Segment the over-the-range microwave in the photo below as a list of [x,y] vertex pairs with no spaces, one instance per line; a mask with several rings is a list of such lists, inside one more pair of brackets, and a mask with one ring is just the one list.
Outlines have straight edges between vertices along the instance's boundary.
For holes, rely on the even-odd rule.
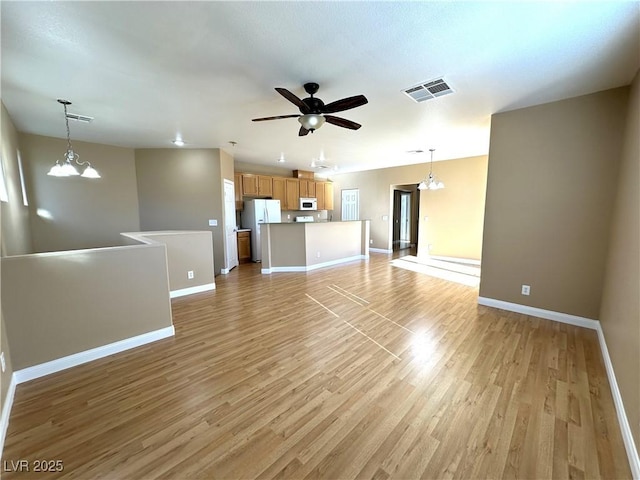
[[299,201],[299,210],[308,210],[313,211],[317,210],[317,199],[315,198],[300,198]]

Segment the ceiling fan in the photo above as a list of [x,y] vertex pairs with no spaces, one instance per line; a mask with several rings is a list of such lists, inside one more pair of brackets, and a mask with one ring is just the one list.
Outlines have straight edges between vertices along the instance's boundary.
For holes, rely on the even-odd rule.
[[302,100],[285,88],[275,88],[275,90],[292,103],[298,107],[301,113],[297,114],[278,116],[274,116],[254,119],[251,121],[263,121],[290,118],[297,118],[301,125],[299,132],[299,136],[304,136],[313,131],[321,127],[325,121],[340,127],[356,130],[360,128],[360,124],[331,114],[351,109],[367,104],[369,102],[364,95],[359,95],[350,97],[335,101],[325,105],[321,99],[314,97],[319,88],[318,83],[307,83],[303,85],[305,90],[310,96]]

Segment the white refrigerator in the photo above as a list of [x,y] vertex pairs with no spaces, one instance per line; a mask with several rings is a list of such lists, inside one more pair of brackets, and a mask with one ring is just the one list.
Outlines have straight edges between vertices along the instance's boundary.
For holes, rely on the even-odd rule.
[[280,200],[254,199],[244,201],[244,209],[241,214],[241,218],[242,228],[247,228],[251,229],[251,247],[252,261],[257,262],[261,262],[261,248],[260,225],[264,223],[281,223],[281,211]]

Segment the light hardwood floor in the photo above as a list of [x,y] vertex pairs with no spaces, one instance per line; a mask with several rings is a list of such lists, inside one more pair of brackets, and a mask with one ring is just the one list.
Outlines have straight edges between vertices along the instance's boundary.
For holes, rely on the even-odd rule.
[[3,460],[36,459],[63,460],[62,474],[4,473],[2,479],[51,478],[173,479],[194,478],[323,478],[327,479],[372,478],[595,478],[618,479],[631,477],[595,332],[477,305],[477,289],[390,266],[388,255],[371,254],[371,260],[307,273],[259,274],[259,265],[248,264],[216,278],[217,290],[172,301],[177,336],[27,383],[17,387]]

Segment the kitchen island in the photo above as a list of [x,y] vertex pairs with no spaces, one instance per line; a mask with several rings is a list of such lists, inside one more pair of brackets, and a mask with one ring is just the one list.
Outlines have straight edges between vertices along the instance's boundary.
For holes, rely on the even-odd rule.
[[369,258],[369,242],[370,220],[357,221],[302,223],[274,223],[261,225],[262,273],[267,274],[274,272],[303,272],[351,261]]

